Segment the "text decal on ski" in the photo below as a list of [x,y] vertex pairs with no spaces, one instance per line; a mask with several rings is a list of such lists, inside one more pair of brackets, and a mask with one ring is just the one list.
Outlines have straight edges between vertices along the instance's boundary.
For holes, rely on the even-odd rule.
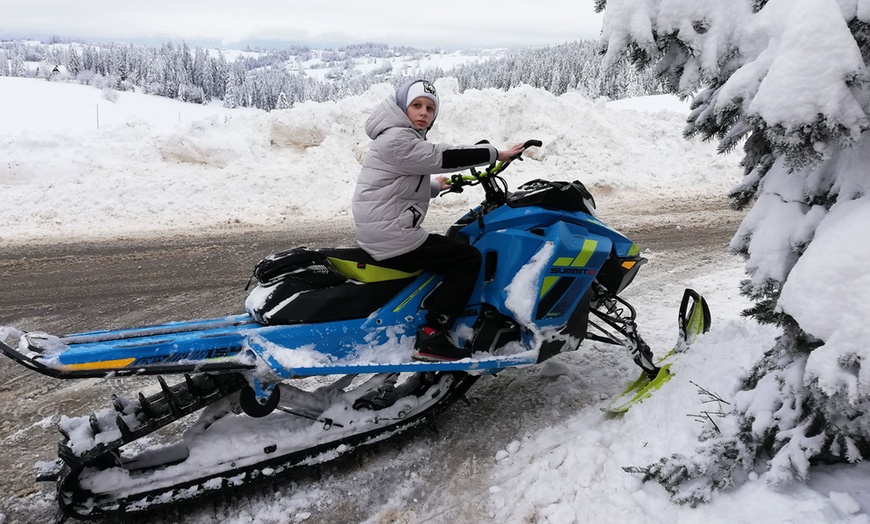
[[[611,344],[617,350],[628,351],[641,369],[646,384],[657,381],[663,367],[638,333],[634,309],[620,296],[645,262],[636,244],[595,217],[595,200],[582,183],[534,179],[509,192],[502,174],[514,161],[451,176],[447,194],[480,185],[484,199],[478,206],[456,220],[446,234],[478,249],[484,262],[470,298],[450,335],[473,356],[453,361],[424,362],[411,359],[414,335],[424,322],[430,296],[442,278],[429,272],[389,270],[358,248],[294,247],[266,257],[254,269],[244,313],[235,316],[60,336],[0,328],[0,351],[31,370],[61,379],[158,375],[159,392],[148,395],[119,391],[107,409],[63,419],[58,461],[41,478],[57,480],[59,507],[65,516],[93,519],[168,506],[266,479],[273,481],[416,427],[461,398],[480,376],[511,367],[532,366],[564,351],[577,350],[587,339]],[[693,307],[682,307],[681,326],[686,342],[709,327],[709,311],[696,293]],[[177,442],[155,446],[149,434],[200,412],[199,421],[179,424]],[[529,140],[522,149],[542,147],[541,141]]]

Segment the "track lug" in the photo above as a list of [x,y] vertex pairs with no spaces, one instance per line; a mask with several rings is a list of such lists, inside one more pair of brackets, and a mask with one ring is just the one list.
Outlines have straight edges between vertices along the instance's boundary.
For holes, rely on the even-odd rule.
[[120,399],[117,394],[113,393],[111,397],[113,408],[119,413],[123,413],[124,411],[124,407]]
[[96,417],[96,413],[91,413],[89,416],[89,425],[91,430],[95,436],[99,434],[102,431],[99,425],[99,422]]
[[152,419],[156,418],[156,414],[151,405],[149,401],[145,398],[144,394],[140,392],[138,396],[142,412],[145,414],[148,419]]
[[169,387],[162,376],[158,376],[158,381],[167,403],[171,412],[174,417],[179,418],[183,416],[181,412],[179,403],[175,395]]
[[125,441],[129,441],[135,438],[133,433],[129,426],[122,418],[121,414],[116,414],[116,424],[122,436]]
[[187,388],[193,396],[199,400],[202,400],[203,396],[200,391],[200,389],[195,383],[192,378],[189,374],[184,374],[185,383]]
[[77,467],[81,462],[81,460],[74,453],[70,447],[65,444],[61,443],[58,446],[58,457],[66,464],[71,468]]

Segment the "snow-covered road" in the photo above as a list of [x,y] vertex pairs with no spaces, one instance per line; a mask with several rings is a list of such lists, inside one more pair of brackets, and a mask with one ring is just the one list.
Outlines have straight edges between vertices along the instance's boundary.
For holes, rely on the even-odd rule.
[[[477,522],[488,517],[492,469],[499,451],[515,448],[524,435],[549,426],[589,408],[616,391],[635,371],[629,357],[611,348],[586,343],[579,352],[563,355],[539,367],[506,371],[495,377],[483,377],[469,394],[472,406],[455,405],[438,422],[439,433],[417,432],[402,437],[399,448],[383,445],[362,456],[362,466],[346,460],[325,471],[323,478],[281,482],[274,495],[271,487],[251,490],[228,503],[217,502],[184,511],[185,521],[213,522],[215,518],[246,520],[246,515],[310,515],[309,522],[441,522]],[[62,333],[240,313],[245,295],[243,289],[253,263],[265,254],[294,245],[348,245],[352,240],[345,223],[339,221],[313,223],[298,231],[228,231],[221,235],[153,238],[110,243],[80,242],[61,245],[31,245],[5,250],[0,256],[0,324]],[[622,229],[640,244],[649,261],[625,296],[639,309],[641,328],[649,331],[650,340],[675,336],[676,302],[687,279],[698,279],[708,272],[740,271],[740,262],[726,253],[727,244],[739,220],[739,214],[722,210],[724,204],[713,199],[686,207],[688,203],[658,201],[601,216],[611,223],[630,225]],[[54,425],[60,415],[78,416],[107,405],[111,392],[153,391],[154,379],[60,381],[40,376],[4,358],[0,362],[0,410],[7,414],[0,422],[0,443],[16,452],[0,456],[0,469],[8,472],[0,481],[7,522],[36,522],[50,519],[55,509],[53,484],[34,484],[31,466],[37,461],[53,459],[58,438]],[[659,303],[663,295],[673,296],[673,310],[662,315],[645,302]],[[367,496],[354,496],[364,484]],[[435,217],[433,223],[449,221],[449,217]],[[261,522],[293,522],[277,519]]]

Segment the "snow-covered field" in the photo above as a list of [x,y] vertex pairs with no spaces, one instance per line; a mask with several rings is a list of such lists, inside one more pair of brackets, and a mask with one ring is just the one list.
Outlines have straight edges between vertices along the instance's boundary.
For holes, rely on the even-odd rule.
[[[693,287],[707,297],[714,315],[714,328],[671,368],[677,373],[665,389],[619,419],[604,418],[600,407],[636,373],[627,357],[591,344],[534,368],[508,371],[480,384],[479,402],[446,413],[446,438],[420,439],[401,451],[368,461],[357,473],[292,484],[269,496],[258,496],[216,509],[206,505],[189,521],[238,523],[323,522],[347,496],[368,496],[373,502],[356,522],[631,523],[869,522],[866,465],[813,469],[809,483],[775,490],[767,485],[764,470],[750,472],[746,484],[716,495],[711,503],[694,508],[673,505],[662,488],[623,471],[625,466],[643,466],[674,453],[691,454],[702,425],[692,414],[713,410],[699,393],[699,386],[728,399],[749,367],[772,345],[777,332],[743,319],[738,313],[749,304],[736,292],[743,264],[725,253],[711,253],[705,265],[687,267],[677,254],[644,253],[655,268],[647,279],[641,275],[625,296],[638,308],[640,328],[656,352],[672,345],[676,334],[675,311],[683,287]],[[269,113],[187,105],[132,93],[104,93],[86,87],[0,77],[0,247],[40,242],[214,232],[224,230],[304,227],[306,221],[331,221],[346,225],[353,183],[368,141],[361,128],[369,110],[391,91],[387,85],[335,103],[308,103]],[[545,144],[507,174],[511,185],[535,178],[582,180],[594,193],[602,211],[615,208],[626,223],[656,223],[642,210],[724,194],[740,178],[737,156],[717,157],[714,144],[681,139],[686,105],[666,96],[621,102],[591,101],[571,93],[558,97],[525,86],[505,93],[493,90],[460,92],[449,78],[436,83],[443,103],[431,140],[470,143],[485,138],[501,146],[537,137]],[[437,201],[432,228],[477,202],[479,196],[470,191]],[[18,508],[47,505],[44,495],[3,501]],[[451,451],[466,446],[487,451],[478,457]],[[94,120],[97,108],[102,118],[98,129]],[[470,461],[457,465],[451,455]]]

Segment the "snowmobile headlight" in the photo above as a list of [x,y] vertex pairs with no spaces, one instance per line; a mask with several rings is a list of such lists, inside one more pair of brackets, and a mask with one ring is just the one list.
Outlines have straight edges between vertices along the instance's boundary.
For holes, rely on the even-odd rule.
[[597,279],[604,286],[613,294],[618,294],[628,286],[632,281],[640,268],[647,260],[642,257],[635,256],[628,258],[610,257],[604,264],[600,270]]

